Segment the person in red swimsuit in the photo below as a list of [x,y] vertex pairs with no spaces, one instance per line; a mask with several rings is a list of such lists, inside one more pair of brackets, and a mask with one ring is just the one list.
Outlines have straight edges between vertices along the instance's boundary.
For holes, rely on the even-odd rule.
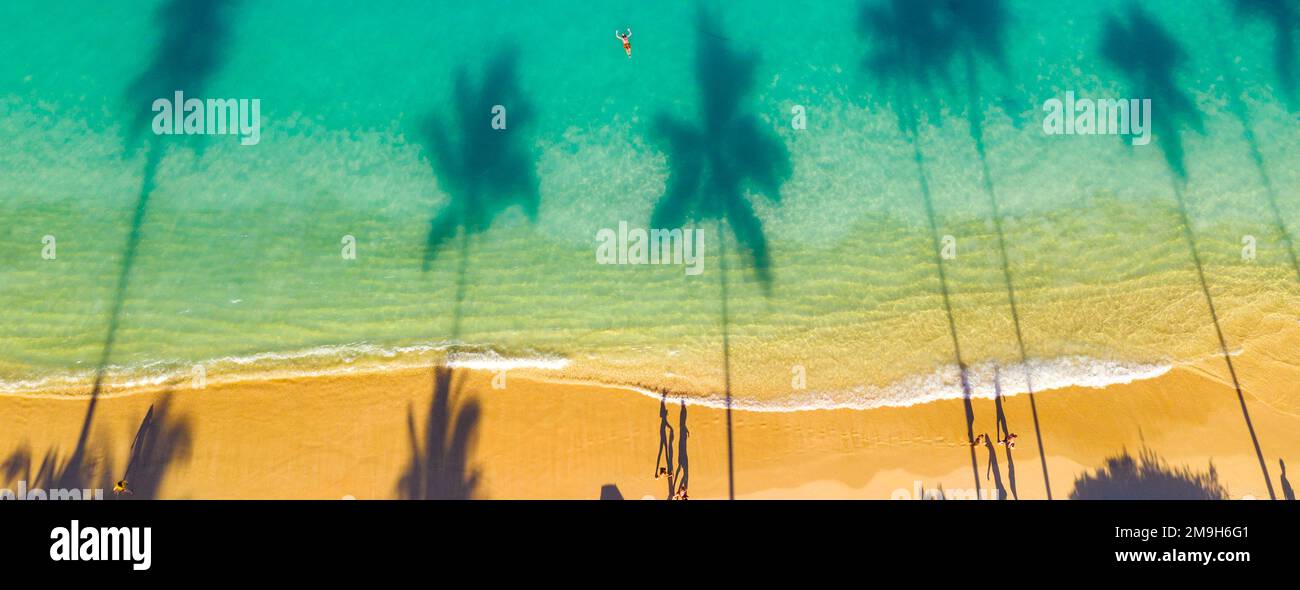
[[631,57],[631,51],[630,38],[632,33],[629,27],[625,33],[622,33],[616,30],[616,37],[622,42],[624,50],[629,58]]

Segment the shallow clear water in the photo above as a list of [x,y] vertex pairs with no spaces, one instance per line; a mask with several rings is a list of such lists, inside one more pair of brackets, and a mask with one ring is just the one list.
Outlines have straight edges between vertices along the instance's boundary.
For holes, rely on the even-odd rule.
[[[958,2],[976,11],[954,17],[945,3],[912,2],[907,27],[862,27],[862,10],[889,10],[891,2],[747,2],[745,7],[558,2],[259,2],[151,1],[39,3],[21,0],[0,5],[0,21],[22,24],[0,44],[0,387],[11,392],[86,392],[102,365],[109,385],[187,377],[200,364],[210,379],[428,364],[446,349],[548,360],[545,375],[625,383],[716,398],[725,389],[724,331],[732,394],[743,404],[789,407],[896,404],[956,394],[954,331],[980,392],[1016,387],[1022,356],[1008,302],[1008,275],[1016,293],[1019,327],[1037,387],[1130,379],[1219,351],[1173,195],[1180,181],[1196,245],[1231,348],[1259,337],[1259,316],[1296,313],[1298,280],[1272,212],[1262,170],[1285,225],[1300,228],[1300,117],[1275,60],[1274,28],[1265,17],[1235,14],[1231,2],[1144,1],[1142,7],[1187,59],[1165,64],[1149,30],[1116,61],[1103,50],[1109,19],[1129,20],[1128,2]],[[1069,92],[1096,98],[1147,97],[1133,73],[1152,63],[1177,92],[1154,96],[1154,116],[1179,132],[1186,181],[1171,171],[1169,137],[1135,148],[1114,137],[1046,136],[1041,128],[1043,101]],[[671,187],[698,163],[707,175],[686,195],[683,226],[705,230],[704,273],[688,277],[680,266],[596,265],[596,232],[623,222],[646,228]],[[154,136],[148,129],[150,103],[173,89],[194,97],[261,99],[261,142],[243,147],[235,137]],[[938,233],[957,240],[941,281],[921,184],[924,175]],[[454,229],[429,249],[433,220],[460,222],[464,203],[471,231],[464,242]],[[1004,272],[984,163],[998,204],[1009,274]],[[1173,116],[1180,96],[1200,115],[1200,132]],[[731,198],[723,244],[709,203]],[[631,26],[634,55],[628,60],[610,30]],[[496,103],[507,107],[507,130],[489,126]],[[1241,260],[1245,235],[1256,238],[1257,259]],[[869,57],[894,47],[922,48],[875,61]],[[757,229],[737,234],[748,203]],[[356,259],[342,257],[344,235],[355,237]],[[41,256],[46,235],[56,238],[56,259]],[[796,105],[806,112],[806,130],[791,126]],[[924,22],[973,34],[927,33]],[[915,139],[900,124],[919,112]],[[792,389],[791,376],[804,373],[808,387]]]

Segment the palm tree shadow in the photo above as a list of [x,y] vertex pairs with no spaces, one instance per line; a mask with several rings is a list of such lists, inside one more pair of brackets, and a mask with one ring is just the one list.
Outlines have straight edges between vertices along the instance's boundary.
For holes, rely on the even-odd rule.
[[789,152],[778,136],[766,128],[756,115],[746,109],[745,102],[753,90],[758,56],[732,50],[719,22],[702,5],[697,9],[695,71],[699,94],[699,125],[681,121],[666,112],[656,116],[651,136],[666,149],[669,172],[664,193],[652,211],[651,227],[665,229],[681,227],[689,220],[716,220],[718,230],[720,291],[728,454],[728,496],[734,499],[734,462],[732,440],[730,341],[725,225],[743,250],[765,296],[772,294],[771,258],[762,223],[748,197],[755,192],[779,204],[781,187],[793,172]]
[[[970,463],[977,496],[981,487],[975,443],[973,403],[968,368],[964,360],[952,305],[946,267],[941,252],[941,238],[926,171],[926,160],[920,139],[920,127],[924,115],[935,121],[941,121],[938,111],[945,95],[953,90],[952,63],[959,49],[958,40],[963,34],[955,22],[958,16],[944,0],[890,0],[877,4],[863,2],[859,7],[858,33],[871,47],[871,52],[863,63],[864,70],[884,85],[885,93],[893,104],[899,130],[911,146],[924,210],[931,238],[931,250],[938,278],[941,297],[962,389]],[[1001,42],[987,32],[996,28],[983,21],[966,32],[967,38],[977,40],[975,45],[981,53]]]
[[699,93],[699,125],[692,125],[663,112],[655,118],[652,135],[666,149],[670,172],[665,191],[652,212],[651,226],[655,228],[676,228],[688,221],[713,219],[728,226],[736,240],[745,251],[765,293],[771,293],[771,260],[762,224],[746,195],[758,193],[776,203],[781,202],[780,188],[793,172],[789,152],[778,136],[768,130],[754,113],[746,110],[744,103],[753,90],[758,56],[731,50],[717,20],[701,7],[697,15],[695,70]]
[[955,86],[951,71],[951,63],[957,50],[955,25],[946,0],[883,0],[879,2],[864,1],[859,4],[857,30],[860,37],[872,46],[872,51],[862,64],[863,69],[883,85],[883,96],[892,103],[900,131],[910,136],[915,136],[924,117],[937,121],[944,96],[954,94]]
[[174,416],[171,407],[171,393],[165,393],[157,403],[150,406],[138,429],[132,444],[124,478],[128,482],[133,498],[142,499],[156,499],[164,473],[176,463],[189,460],[192,446],[192,426],[188,418]]
[[1101,52],[1104,59],[1127,76],[1135,90],[1155,104],[1160,104],[1163,116],[1153,118],[1150,122],[1172,175],[1172,185],[1179,221],[1216,334],[1255,452],[1271,498],[1276,498],[1266,462],[1254,428],[1208,284],[1188,211],[1184,192],[1187,182],[1185,155],[1180,136],[1183,126],[1200,133],[1204,133],[1201,115],[1190,99],[1176,85],[1175,73],[1188,59],[1187,53],[1159,23],[1135,3],[1129,4],[1128,24],[1113,15],[1107,20],[1103,34]]
[[[508,46],[497,51],[486,65],[476,88],[463,67],[454,76],[453,98],[457,121],[457,139],[453,141],[446,124],[436,115],[429,116],[418,131],[436,177],[444,184],[451,201],[431,219],[421,267],[427,271],[446,243],[459,233],[459,262],[450,336],[454,342],[461,334],[470,241],[471,236],[486,231],[499,213],[518,204],[530,220],[535,220],[541,196],[531,147],[524,137],[535,115],[518,82],[518,49]],[[445,360],[433,369],[433,390],[422,439],[419,435],[413,409],[408,409],[407,425],[411,457],[407,470],[398,478],[397,493],[404,499],[469,499],[475,496],[480,470],[469,461],[481,415],[479,403],[473,396],[462,397],[463,378],[453,389],[454,371]]]
[[[126,104],[134,115],[128,124],[126,145],[128,156],[138,149],[152,118],[152,111],[145,107],[158,98],[170,98],[176,90],[198,92],[221,64],[221,49],[228,37],[227,10],[236,4],[236,0],[171,0],[159,8],[156,14],[159,29],[165,32],[148,67],[128,86]],[[111,303],[103,346],[97,363],[88,406],[77,441],[66,462],[58,464],[56,448],[47,452],[37,473],[49,488],[81,488],[96,478],[92,473],[97,470],[86,458],[92,424],[117,337],[129,282],[141,239],[141,231],[155,183],[155,176],[163,151],[156,141],[149,141],[141,188],[136,201]],[[30,458],[15,455],[10,460],[30,463]],[[101,475],[108,473],[111,469],[98,470]]]
[[433,395],[426,418],[423,438],[419,435],[413,408],[408,408],[407,424],[411,457],[406,470],[400,477],[397,486],[398,496],[403,499],[470,499],[474,497],[480,475],[479,469],[469,462],[480,417],[480,406],[474,397],[462,398],[463,379],[453,388],[453,369],[440,366],[433,371]]
[[1239,21],[1249,18],[1263,19],[1274,28],[1274,66],[1284,100],[1292,111],[1300,109],[1300,98],[1297,94],[1297,56],[1295,44],[1295,37],[1300,26],[1300,5],[1293,0],[1235,0],[1234,5],[1235,13]]
[[[85,475],[84,456],[98,401],[115,346],[128,287],[142,235],[142,230],[150,198],[155,186],[155,176],[164,150],[157,140],[143,141],[153,115],[150,107],[156,98],[170,99],[175,91],[200,92],[222,62],[222,48],[229,38],[228,16],[238,0],[170,0],[159,8],[155,17],[164,34],[155,50],[151,63],[128,87],[125,98],[129,112],[134,113],[127,126],[126,153],[130,156],[146,142],[148,146],[141,187],[135,204],[112,298],[104,341],[96,367],[89,403],[78,440],[67,463],[54,483],[61,487],[70,487]],[[201,149],[201,143],[194,143],[196,151]]]
[[[157,99],[172,100],[174,92],[181,91],[192,97],[200,96],[209,79],[224,63],[224,49],[231,35],[231,18],[242,0],[166,0],[155,12],[156,27],[162,34],[150,63],[127,88],[126,101],[130,112],[134,114],[127,129],[127,146],[131,152],[140,145],[150,129],[154,114],[149,107]],[[195,150],[201,152],[202,144],[196,143]]]
[[499,213],[512,206],[519,205],[530,220],[535,220],[541,198],[533,150],[525,136],[535,117],[534,109],[523,94],[518,78],[518,49],[505,46],[488,61],[477,87],[471,80],[464,67],[454,75],[453,96],[456,117],[455,134],[440,117],[431,114],[418,130],[434,172],[450,197],[450,202],[432,218],[425,246],[423,264],[426,271],[438,255],[443,245],[460,231],[467,235],[486,231]]
[[1105,465],[1090,473],[1085,473],[1075,481],[1075,487],[1069,497],[1078,500],[1219,500],[1228,499],[1228,490],[1218,479],[1217,471],[1211,463],[1208,472],[1198,473],[1187,467],[1177,468],[1171,467],[1151,449],[1144,447],[1136,458],[1126,450],[1105,460]]

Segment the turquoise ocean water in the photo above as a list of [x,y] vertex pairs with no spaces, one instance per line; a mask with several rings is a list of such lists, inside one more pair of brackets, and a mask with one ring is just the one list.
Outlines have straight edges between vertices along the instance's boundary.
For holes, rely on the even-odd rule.
[[[1218,352],[1173,192],[1178,187],[1230,348],[1261,338],[1259,319],[1296,313],[1300,291],[1281,227],[1300,229],[1300,101],[1280,34],[1300,35],[1300,8],[1293,2],[1088,1],[812,2],[370,2],[143,0],[49,3],[18,0],[0,4],[0,22],[13,24],[0,49],[0,390],[25,394],[88,393],[97,374],[110,386],[189,379],[199,365],[209,380],[429,365],[450,350],[481,366],[519,367],[551,377],[603,381],[717,398],[730,378],[737,403],[758,407],[904,404],[958,393],[953,332],[979,392],[989,392],[995,375],[1013,392],[1026,360],[1038,388],[1135,379]],[[1046,136],[1041,129],[1043,102],[1069,92],[1096,98],[1151,98],[1160,136],[1148,147],[1129,146],[1115,137]],[[688,277],[679,266],[597,265],[595,234],[622,222],[649,228],[658,207],[681,226],[705,229],[705,272]],[[260,99],[261,142],[245,147],[234,137],[153,136],[148,129],[150,103],[176,89],[192,97]],[[952,235],[956,251],[939,276],[934,245]],[[629,27],[634,31],[630,60],[610,31]],[[1022,352],[1008,302],[1008,277],[1016,295]],[[506,106],[507,130],[490,128],[496,104]],[[1243,236],[1253,236],[1257,258],[1242,260]],[[341,256],[345,235],[355,239],[356,259]],[[56,258],[42,257],[46,235],[55,239]],[[726,210],[722,243],[714,213]]]

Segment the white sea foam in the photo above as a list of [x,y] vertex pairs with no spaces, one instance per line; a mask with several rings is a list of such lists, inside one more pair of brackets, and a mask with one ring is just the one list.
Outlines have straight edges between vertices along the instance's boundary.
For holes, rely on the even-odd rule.
[[[257,380],[307,378],[377,373],[434,366],[440,359],[449,368],[480,371],[531,370],[559,373],[552,377],[543,374],[530,377],[557,384],[598,385],[639,393],[657,399],[665,396],[694,405],[724,409],[729,404],[723,394],[691,395],[614,382],[567,379],[562,372],[573,362],[565,357],[531,351],[508,353],[452,341],[385,348],[367,343],[326,346],[292,352],[232,356],[196,363],[177,361],[157,361],[133,367],[109,366],[105,371],[105,390],[111,393],[140,388],[171,386],[183,389],[192,386],[195,366],[202,366],[207,385]],[[788,394],[761,399],[743,396],[733,397],[730,404],[733,409],[768,412],[905,407],[946,399],[963,399],[968,388],[970,398],[983,399],[1075,387],[1099,388],[1157,377],[1173,368],[1173,363],[1138,363],[1075,356],[1050,359],[1031,359],[1028,364],[999,365],[990,361],[969,365],[964,388],[960,371],[953,364],[883,386],[867,385],[831,390],[792,391]],[[0,380],[0,394],[30,397],[65,397],[70,392],[87,392],[96,375],[92,370],[20,380]]]
[[565,358],[548,356],[524,357],[506,357],[494,351],[475,353],[450,353],[445,366],[452,368],[493,371],[519,369],[561,370],[569,365],[569,360]]
[[[799,391],[763,401],[733,396],[729,406],[734,409],[757,412],[787,412],[844,409],[862,410],[886,407],[906,407],[947,399],[964,399],[968,387],[971,399],[994,399],[997,395],[1010,396],[1029,392],[1038,393],[1070,387],[1103,388],[1157,377],[1176,367],[1171,363],[1134,363],[1074,356],[1052,359],[1032,359],[1026,364],[999,365],[990,361],[968,366],[966,377],[967,386],[963,388],[960,370],[953,364],[929,374],[911,377],[886,386],[862,386],[841,390]],[[657,399],[666,398],[692,405],[722,409],[728,406],[726,396],[717,393],[705,396],[683,395],[636,386],[605,383],[601,385],[631,391]],[[561,380],[544,379],[549,382],[566,383]]]
[[[110,365],[104,368],[104,389],[110,391],[167,386],[190,387],[197,367],[202,367],[206,385],[256,380],[306,378],[371,373],[433,366],[445,350],[448,367],[478,370],[517,369],[560,369],[569,363],[564,358],[532,352],[504,354],[488,348],[479,348],[459,342],[444,342],[388,347],[367,343],[330,345],[289,352],[269,352],[224,357],[197,362],[177,360],[159,360],[132,366]],[[93,369],[22,379],[0,379],[0,394],[33,397],[66,397],[69,392],[87,392],[97,375]]]

